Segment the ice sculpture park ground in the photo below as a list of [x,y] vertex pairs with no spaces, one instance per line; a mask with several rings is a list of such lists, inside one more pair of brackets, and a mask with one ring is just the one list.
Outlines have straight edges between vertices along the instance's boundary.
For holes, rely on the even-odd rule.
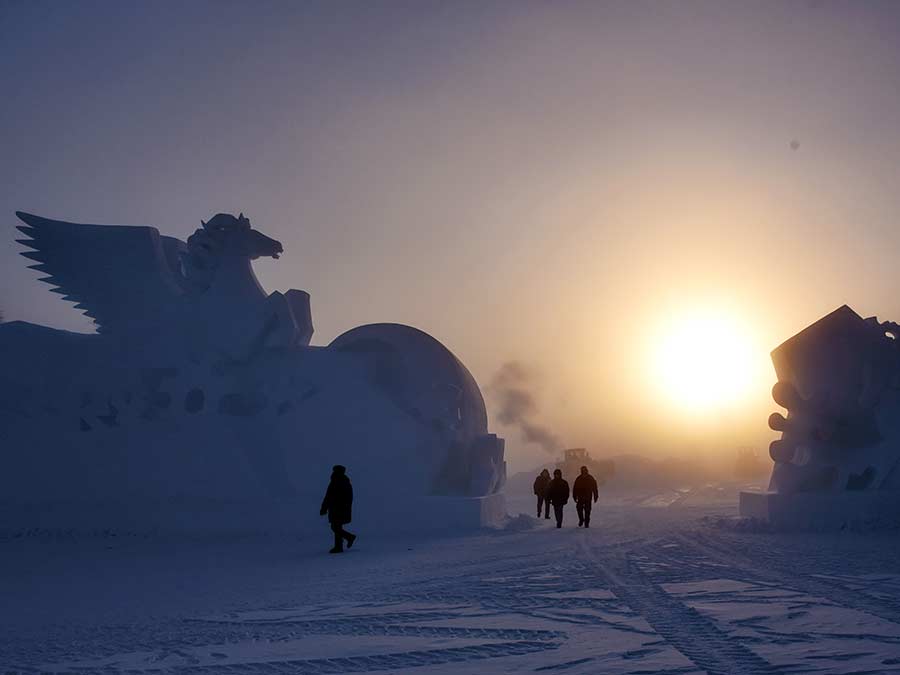
[[[713,486],[682,493],[603,495],[591,530],[573,528],[574,509],[569,506],[567,527],[559,532],[545,521],[528,530],[522,517],[505,530],[423,540],[374,538],[363,532],[355,549],[341,556],[328,556],[329,533],[325,524],[317,541],[262,536],[237,540],[182,540],[109,533],[87,537],[53,533],[6,533],[0,543],[0,671],[312,673],[390,672],[433,673],[879,673],[900,671],[900,533],[778,534],[738,529],[716,522],[737,513],[735,486]],[[531,512],[531,499],[510,498],[510,512]]]

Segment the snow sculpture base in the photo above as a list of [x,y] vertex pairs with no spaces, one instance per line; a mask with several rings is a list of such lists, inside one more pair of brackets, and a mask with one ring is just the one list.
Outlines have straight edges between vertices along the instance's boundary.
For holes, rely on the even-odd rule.
[[[265,534],[284,534],[322,537],[327,541],[330,534],[327,518],[318,516],[318,506],[304,499],[262,500],[236,500],[180,498],[167,500],[93,501],[62,501],[43,503],[0,503],[0,538],[28,532],[58,533],[62,532],[88,536],[105,533],[120,535],[139,534],[206,536],[249,536]],[[354,519],[348,529],[368,537],[375,535],[438,533],[500,526],[507,516],[505,499],[502,492],[478,497],[424,496],[380,503],[367,510],[364,503],[354,504]]]
[[857,491],[836,493],[809,492],[792,494],[740,492],[740,517],[756,519],[778,529],[827,531],[845,529],[855,529],[887,528],[900,526],[900,493],[885,491]]

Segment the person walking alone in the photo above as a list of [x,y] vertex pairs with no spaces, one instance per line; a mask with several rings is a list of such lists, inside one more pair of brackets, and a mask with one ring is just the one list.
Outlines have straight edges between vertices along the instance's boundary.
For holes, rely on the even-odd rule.
[[592,499],[595,504],[598,499],[598,487],[596,479],[590,474],[586,466],[582,466],[580,470],[580,474],[574,482],[572,489],[572,496],[575,502],[579,521],[578,527],[589,527],[592,505]]
[[563,512],[564,507],[568,502],[570,495],[569,483],[562,478],[562,473],[560,469],[554,470],[554,477],[549,484],[546,493],[546,498],[553,507],[557,525],[557,528],[562,528]]
[[353,546],[357,536],[344,530],[343,525],[351,522],[352,514],[353,489],[345,467],[341,465],[334,465],[331,477],[320,511],[321,516],[328,515],[328,519],[334,534],[334,547],[328,552],[333,554],[343,552],[343,542],[346,538],[348,548]]
[[534,481],[533,488],[534,493],[537,497],[537,517],[540,518],[542,510],[544,511],[544,518],[549,519],[550,502],[546,497],[547,487],[551,481],[550,472],[544,468]]

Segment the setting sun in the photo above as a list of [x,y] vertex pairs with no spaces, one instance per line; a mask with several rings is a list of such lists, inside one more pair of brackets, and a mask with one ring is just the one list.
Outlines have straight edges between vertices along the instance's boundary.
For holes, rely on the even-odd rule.
[[664,395],[683,409],[694,412],[725,408],[742,400],[751,392],[756,375],[758,357],[745,327],[728,315],[711,313],[695,313],[674,317],[657,337],[651,375]]

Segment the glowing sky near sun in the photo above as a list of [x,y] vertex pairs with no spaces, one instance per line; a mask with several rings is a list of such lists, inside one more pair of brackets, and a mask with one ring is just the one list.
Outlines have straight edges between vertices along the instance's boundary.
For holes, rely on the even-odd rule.
[[715,414],[724,408],[746,404],[758,382],[760,345],[754,344],[752,327],[742,326],[737,319],[713,308],[702,311],[685,309],[683,314],[677,315],[657,338],[657,347],[648,360],[650,373],[656,380],[662,394],[686,412],[696,414]]
[[[715,2],[703,2],[129,3],[0,3],[0,82],[6,103],[0,114],[0,306],[7,316],[82,331],[90,325],[37,282],[14,242],[14,209],[83,222],[151,224],[183,238],[215,211],[245,212],[260,230],[284,242],[285,256],[256,265],[267,290],[295,287],[310,291],[318,345],[355,325],[376,321],[406,322],[431,332],[457,353],[483,386],[509,360],[534,369],[541,420],[566,443],[610,452],[693,453],[767,444],[772,379],[768,350],[845,301],[863,314],[900,319],[897,280],[900,120],[900,5],[893,3]],[[512,471],[542,460],[541,451],[506,433]]]

